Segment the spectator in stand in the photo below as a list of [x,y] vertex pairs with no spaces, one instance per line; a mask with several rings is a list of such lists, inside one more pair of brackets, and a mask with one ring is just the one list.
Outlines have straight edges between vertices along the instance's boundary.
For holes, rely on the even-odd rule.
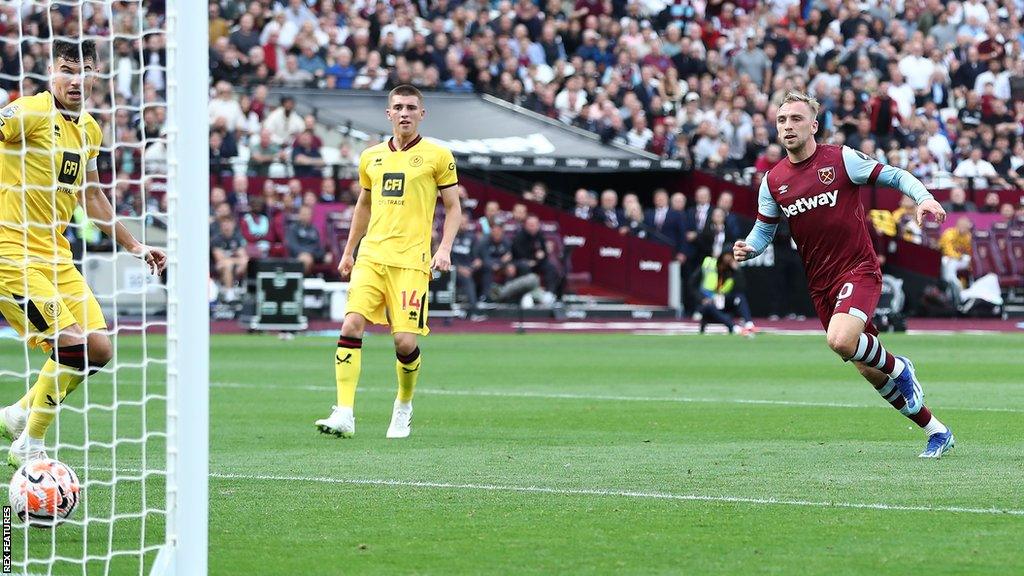
[[939,247],[942,254],[942,277],[946,284],[953,303],[958,307],[961,303],[960,294],[963,288],[959,276],[960,272],[969,272],[972,254],[972,247],[971,243],[973,224],[967,216],[961,216],[957,221],[955,226],[944,231],[939,240]]
[[215,97],[210,100],[209,107],[209,118],[211,125],[219,120],[223,121],[223,128],[231,133],[239,129],[244,129],[246,125],[246,120],[239,103],[235,96],[233,86],[228,81],[220,81],[215,84]]
[[292,147],[292,163],[295,176],[300,177],[314,177],[320,175],[325,164],[321,156],[319,147],[313,142],[313,134],[311,130],[306,130],[300,133]]
[[285,243],[289,256],[299,260],[303,263],[304,272],[307,276],[311,274],[315,265],[320,264],[330,265],[333,260],[333,254],[325,250],[318,229],[312,224],[313,208],[308,205],[304,205],[299,208],[297,218],[288,226]]
[[745,336],[750,337],[754,336],[756,329],[753,323],[749,305],[745,295],[746,285],[743,272],[730,251],[726,250],[718,257],[707,256],[702,261],[701,267],[694,275],[693,290],[701,297],[700,312],[700,334],[705,333],[707,325],[713,322],[724,324],[731,335],[734,331],[733,313],[738,313],[745,322],[740,332]]
[[451,77],[443,83],[443,90],[447,92],[458,93],[474,93],[474,86],[468,79],[468,72],[465,66],[459,64],[454,67]]
[[492,226],[483,251],[487,266],[481,278],[481,292],[486,300],[491,300],[491,286],[492,282],[500,283],[513,278],[517,275],[517,270],[513,255],[512,245],[502,228],[498,226]]
[[652,239],[672,248],[677,254],[681,252],[684,235],[683,214],[679,211],[672,210],[669,205],[669,194],[664,188],[658,188],[653,195],[653,203],[654,207],[648,210],[644,221],[647,228],[653,231]]
[[624,226],[620,229],[620,233],[624,235],[629,234],[642,239],[646,239],[650,232],[644,222],[644,215],[641,205],[637,202],[632,202],[625,205],[623,212],[624,218]]
[[254,196],[251,202],[247,213],[243,214],[240,220],[240,231],[250,250],[254,252],[256,257],[266,257],[270,255],[271,248],[275,241],[270,225],[270,219],[267,214],[265,203],[263,196]]
[[238,21],[238,27],[232,31],[229,37],[229,41],[241,54],[247,54],[254,48],[260,48],[260,34],[255,28],[255,19],[253,14],[247,12],[242,14]]
[[249,258],[245,248],[246,244],[244,239],[237,229],[234,218],[229,217],[220,219],[217,223],[217,233],[212,236],[210,241],[214,264],[223,294],[223,301],[230,302],[237,300],[236,283],[245,276],[248,266]]
[[510,219],[506,221],[505,226],[506,230],[511,230],[517,232],[522,229],[529,215],[527,206],[525,204],[516,202],[513,206]]
[[1000,198],[997,192],[989,191],[991,192],[986,193],[983,204],[979,209],[979,212],[986,213],[998,213],[1000,210]]
[[693,206],[687,210],[686,224],[687,232],[686,240],[692,243],[696,242],[698,236],[704,229],[709,219],[709,216],[712,210],[710,189],[706,186],[699,186],[695,192],[695,202]]
[[282,146],[291,143],[295,137],[305,129],[304,119],[295,111],[295,102],[293,97],[285,96],[281,98],[279,107],[272,111],[266,119],[263,126],[270,134],[273,141]]
[[1015,214],[1013,205],[1009,203],[1004,203],[1000,205],[999,213],[1002,219],[1001,221],[1006,224],[1012,226],[1016,224],[1015,218]]
[[593,218],[594,222],[613,229],[618,229],[622,227],[624,223],[624,216],[622,212],[618,207],[618,195],[616,191],[611,189],[606,189],[601,194],[599,207],[595,212]]
[[560,295],[560,284],[559,271],[549,257],[547,243],[540,229],[540,222],[538,216],[530,214],[526,219],[522,228],[515,237],[512,244],[512,252],[518,275],[525,274],[531,272],[535,273],[543,279],[546,290]]
[[285,64],[283,68],[279,68],[274,78],[274,83],[285,88],[302,88],[310,86],[314,79],[314,75],[309,71],[299,67],[299,61],[297,56],[293,54],[288,54],[285,58]]
[[547,198],[548,188],[543,182],[535,182],[532,186],[530,190],[524,191],[523,198],[540,204],[544,204]]
[[943,209],[948,213],[953,212],[976,212],[977,208],[975,204],[967,199],[966,193],[964,189],[960,187],[955,187],[950,190],[950,199],[942,204]]
[[579,188],[575,193],[574,199],[575,203],[573,214],[578,218],[585,220],[591,220],[594,216],[594,196],[590,191],[584,188]]
[[504,232],[504,226],[506,214],[501,211],[499,204],[495,201],[488,201],[484,208],[484,214],[479,218],[477,222],[481,232],[486,235],[494,228],[498,228]]
[[713,208],[707,224],[701,232],[697,240],[698,248],[698,260],[703,261],[703,258],[710,256],[716,259],[723,251],[728,251],[738,237],[729,230],[726,221],[726,212],[720,208]]
[[478,314],[479,299],[478,294],[487,292],[477,291],[477,277],[482,275],[487,266],[486,257],[487,248],[484,242],[478,240],[471,215],[467,213],[462,219],[459,233],[457,234],[452,247],[452,265],[456,272],[456,290],[466,296],[470,321],[478,321],[486,318]]
[[322,178],[319,195],[319,202],[334,203],[337,199],[336,191],[337,187],[336,181],[332,178],[328,177],[329,178]]
[[328,88],[341,89],[352,89],[356,78],[358,74],[358,69],[353,63],[353,55],[351,50],[346,46],[334,46],[331,52],[330,64],[325,71],[326,83]]
[[1005,184],[996,172],[992,164],[982,158],[983,150],[979,147],[975,147],[970,150],[969,159],[959,162],[954,171],[953,175],[962,179],[962,185],[975,189],[984,189],[989,187],[990,182],[998,184]]
[[223,130],[211,129],[209,137],[209,169],[211,176],[229,176],[233,171],[231,161],[237,154],[237,150],[234,143],[234,139],[227,134]]
[[687,198],[685,194],[681,192],[674,192],[670,198],[670,209],[680,215],[684,220],[684,224],[685,226],[686,210]]
[[232,188],[231,192],[228,196],[228,201],[235,212],[240,212],[247,209],[249,201],[249,178],[244,174],[237,174],[232,177]]
[[922,244],[924,240],[922,228],[917,224],[916,213],[917,204],[913,199],[901,194],[900,207],[893,211],[892,216],[895,223],[898,237],[915,244]]
[[250,150],[249,171],[251,175],[263,177],[268,176],[271,164],[275,162],[285,163],[288,159],[287,152],[277,143],[272,138],[271,132],[266,129],[262,129],[258,139],[250,138]]
[[727,234],[732,237],[739,237],[741,232],[740,228],[740,224],[736,215],[732,213],[734,198],[732,193],[727,191],[722,191],[719,196],[716,207],[722,210],[725,214],[725,229]]

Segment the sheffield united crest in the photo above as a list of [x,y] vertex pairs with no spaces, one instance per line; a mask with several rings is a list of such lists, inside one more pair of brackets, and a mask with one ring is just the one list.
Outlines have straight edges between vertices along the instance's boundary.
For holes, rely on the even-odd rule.
[[829,185],[834,181],[835,177],[835,172],[834,167],[831,166],[827,167],[818,169],[818,176],[821,183],[825,185]]

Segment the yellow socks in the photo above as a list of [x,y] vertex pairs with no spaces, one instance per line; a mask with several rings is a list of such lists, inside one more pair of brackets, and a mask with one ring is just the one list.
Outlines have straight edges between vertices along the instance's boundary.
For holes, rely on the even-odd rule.
[[398,384],[398,388],[397,401],[404,403],[408,403],[412,401],[414,391],[418,378],[421,359],[420,349],[417,347],[408,355],[404,356],[400,354],[397,354],[396,369]]
[[355,393],[361,370],[361,356],[362,338],[339,336],[335,360],[335,370],[337,390],[337,406],[342,407],[352,408],[354,405]]
[[47,360],[35,384],[19,403],[25,408],[28,399],[31,403],[31,411],[28,418],[27,429],[30,437],[39,439],[44,438],[47,430],[55,416],[59,405],[68,394],[78,387],[84,379],[84,371],[68,364],[78,364],[79,359],[85,356],[74,356],[75,350],[64,349],[60,353],[62,358],[67,364],[59,364],[51,358]]

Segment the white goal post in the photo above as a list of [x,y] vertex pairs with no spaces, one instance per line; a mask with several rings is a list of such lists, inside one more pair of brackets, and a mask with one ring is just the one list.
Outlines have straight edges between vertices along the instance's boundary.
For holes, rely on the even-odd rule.
[[209,257],[208,199],[209,191],[208,140],[208,3],[204,0],[167,0],[168,106],[168,190],[172,195],[168,201],[169,225],[168,245],[171,262],[168,277],[168,303],[167,502],[166,543],[151,573],[190,576],[206,575],[208,562],[209,384],[209,324],[207,288]]
[[[209,78],[208,3],[204,0],[166,0],[164,13],[147,0],[0,0],[0,128],[9,120],[0,154],[4,214],[21,199],[21,215],[0,222],[5,232],[24,229],[25,247],[33,226],[53,233],[54,258],[23,257],[20,269],[9,256],[4,259],[5,278],[25,277],[16,293],[13,280],[4,280],[2,296],[7,318],[13,317],[10,302],[17,302],[25,317],[0,326],[0,380],[4,406],[22,394],[12,383],[20,381],[26,392],[43,379],[40,373],[47,354],[33,348],[32,334],[46,333],[54,324],[39,312],[63,319],[62,303],[75,303],[74,322],[98,334],[103,324],[87,320],[91,309],[77,284],[84,277],[104,313],[113,358],[85,376],[61,405],[44,439],[47,453],[77,471],[81,497],[62,525],[39,530],[17,520],[4,528],[2,569],[28,574],[204,576],[208,571],[209,388],[209,159]],[[148,274],[144,264],[98,234],[96,195],[83,207],[80,200],[96,189],[76,192],[85,152],[115,210],[115,218],[142,243],[167,249],[166,283]],[[98,155],[92,154],[98,133],[83,115],[58,109],[61,86],[74,86],[68,76],[86,74],[94,91],[80,90],[83,109],[99,124],[102,141]],[[29,292],[29,276],[49,273],[61,299],[43,291],[48,285],[38,281]],[[82,56],[89,43],[95,43],[96,57],[91,71]],[[50,177],[40,158],[52,158],[53,162],[53,185],[38,183]],[[53,211],[52,221],[32,214],[39,205]],[[81,275],[57,248],[63,243]],[[78,58],[68,56],[68,41],[79,48]],[[51,62],[62,62],[58,74],[48,72]]]

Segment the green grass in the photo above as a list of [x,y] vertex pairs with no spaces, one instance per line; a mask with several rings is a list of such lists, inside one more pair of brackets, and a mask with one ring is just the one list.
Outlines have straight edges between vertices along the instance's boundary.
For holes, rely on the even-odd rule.
[[[311,421],[327,414],[333,401],[333,338],[301,337],[287,343],[266,335],[212,338],[210,565],[212,574],[864,574],[919,572],[925,574],[1014,574],[1024,562],[1020,545],[1024,527],[1024,383],[1020,382],[1022,336],[885,336],[889,349],[913,357],[932,409],[957,432],[958,447],[942,461],[921,461],[924,436],[827,350],[822,337],[763,335],[752,341],[722,336],[519,335],[495,336],[437,334],[422,340],[424,359],[412,437],[401,442],[384,440],[394,391],[394,357],[388,337],[373,334],[366,339],[354,440],[317,435]],[[63,555],[103,554],[110,548],[131,549],[162,535],[161,517],[151,516],[144,534],[138,520],[91,526],[86,545],[78,525],[58,529],[56,550]],[[89,411],[90,438],[114,437],[110,412]],[[117,487],[117,510],[138,510],[141,482]],[[117,437],[137,436],[142,410],[118,413]],[[90,516],[107,513],[112,498],[97,487],[87,492]],[[88,450],[93,479],[110,467],[110,450],[97,447]],[[117,469],[139,469],[139,446],[118,448]],[[139,393],[136,374],[118,373],[120,400]],[[32,531],[31,556],[50,553],[49,532]],[[110,574],[139,573],[139,558],[119,558]],[[0,367],[15,371],[24,354],[5,345]],[[110,402],[109,378],[90,387],[90,401]],[[62,416],[62,440],[81,438],[81,424]],[[139,357],[138,339],[121,339],[122,360]],[[159,365],[149,367],[150,392],[160,391]],[[58,562],[53,573],[82,573],[80,564]],[[84,451],[62,456],[82,472]],[[151,467],[157,462],[159,438],[146,446]],[[23,558],[22,531],[15,529],[15,559]],[[162,482],[147,482],[149,498],[162,493]],[[92,562],[87,573],[104,574],[104,564]],[[150,428],[163,404],[150,406]]]

